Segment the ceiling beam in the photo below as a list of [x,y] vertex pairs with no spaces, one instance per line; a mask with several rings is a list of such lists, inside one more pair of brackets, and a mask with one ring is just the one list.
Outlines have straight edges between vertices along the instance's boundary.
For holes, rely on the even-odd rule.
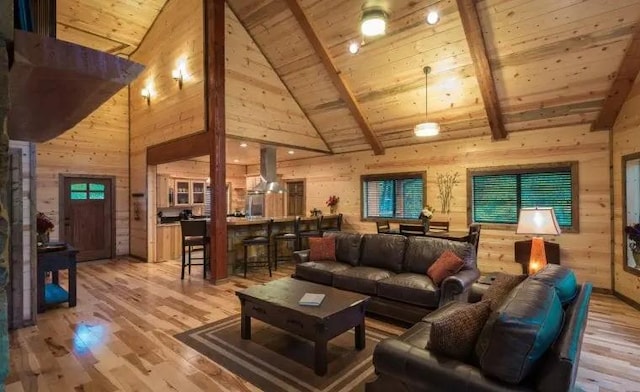
[[365,138],[370,145],[376,155],[383,155],[385,150],[384,147],[372,130],[352,92],[348,87],[340,72],[335,65],[328,52],[320,40],[303,11],[297,0],[285,0],[298,23],[301,27],[305,35],[320,58],[331,80],[356,121],[360,127],[363,133]]
[[493,75],[491,68],[476,6],[475,1],[465,0],[457,0],[457,3],[463,26],[479,85],[492,134],[493,141],[507,138],[507,132],[504,124]]
[[640,70],[640,25],[637,25],[630,44],[627,49],[621,64],[617,72],[616,78],[610,89],[600,112],[596,120],[592,126],[592,131],[607,130],[612,129],[621,110],[632,88]]

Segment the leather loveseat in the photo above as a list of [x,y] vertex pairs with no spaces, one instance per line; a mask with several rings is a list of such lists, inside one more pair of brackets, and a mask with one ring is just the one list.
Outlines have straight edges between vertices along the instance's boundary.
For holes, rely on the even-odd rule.
[[513,391],[535,391],[550,392],[573,391],[575,382],[583,335],[586,325],[589,301],[592,289],[591,284],[577,285],[572,271],[560,266],[549,265],[539,273],[526,279],[508,293],[506,297],[490,315],[479,336],[471,361],[463,362],[426,349],[430,339],[431,324],[439,317],[455,308],[455,304],[449,304],[428,315],[398,338],[386,339],[376,346],[373,357],[377,378],[366,386],[366,392],[388,391],[403,392],[427,391],[431,392],[458,391],[500,392]]
[[[324,233],[324,236],[336,236],[336,261],[309,261],[309,250],[294,252],[294,260],[296,261],[295,278],[332,286],[340,289],[358,292],[371,296],[367,311],[411,323],[415,323],[428,313],[448,302],[455,300],[467,300],[469,290],[480,274],[476,264],[476,256],[474,248],[471,244],[433,238],[383,234],[364,234],[340,232]],[[437,287],[427,275],[427,271],[445,250],[450,250],[457,254],[464,262],[462,269],[456,274],[447,278]]]

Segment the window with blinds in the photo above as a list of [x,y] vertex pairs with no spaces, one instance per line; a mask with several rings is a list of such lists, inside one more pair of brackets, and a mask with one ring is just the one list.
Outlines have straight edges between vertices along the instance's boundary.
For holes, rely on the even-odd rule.
[[489,224],[517,224],[519,209],[525,207],[553,207],[559,224],[564,230],[577,231],[578,210],[577,189],[577,163],[565,163],[559,164],[539,165],[515,169],[503,168],[470,170],[468,178],[471,183],[469,188],[471,192],[471,218],[473,222]]
[[423,207],[424,186],[422,173],[401,173],[397,174],[390,174],[363,176],[361,177],[362,185],[362,219],[388,219],[393,220],[414,219],[418,218]]

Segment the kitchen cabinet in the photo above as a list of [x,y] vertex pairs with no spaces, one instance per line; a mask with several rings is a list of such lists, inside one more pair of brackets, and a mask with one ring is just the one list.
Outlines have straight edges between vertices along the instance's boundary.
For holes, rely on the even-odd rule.
[[187,180],[177,179],[175,181],[175,206],[187,206],[191,204],[191,181]]
[[205,204],[205,197],[206,185],[205,181],[191,181],[191,205],[201,205]]
[[247,176],[246,179],[246,187],[247,191],[249,191],[253,189],[259,185],[261,177],[259,175],[257,176]]
[[156,199],[158,208],[162,208],[171,207],[173,204],[173,193],[174,181],[169,176],[163,175],[158,175],[156,182]]

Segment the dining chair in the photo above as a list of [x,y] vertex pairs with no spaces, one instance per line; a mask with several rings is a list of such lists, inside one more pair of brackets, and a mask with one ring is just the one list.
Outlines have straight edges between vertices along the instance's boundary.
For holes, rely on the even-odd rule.
[[429,224],[429,231],[435,231],[448,232],[450,223],[449,221],[430,221]]
[[336,216],[326,217],[323,214],[320,218],[320,233],[335,231],[341,231],[342,226],[343,214],[341,213]]
[[[208,249],[210,242],[210,238],[207,234],[207,224],[206,220],[180,220],[181,228],[182,259],[181,272],[181,280],[184,278],[186,266],[190,275],[192,265],[203,265],[203,276],[205,279],[210,259]],[[203,253],[203,257],[201,258],[192,257],[192,252],[201,248],[202,247]],[[191,260],[203,260],[202,263],[193,264]]]
[[390,224],[388,220],[384,220],[386,221],[376,221],[377,231],[380,234],[385,234],[390,232]]
[[469,234],[466,241],[473,245],[475,249],[476,255],[477,256],[479,246],[479,242],[481,229],[481,225],[479,224],[471,224],[469,227]]
[[403,235],[425,236],[425,228],[423,225],[405,224],[400,224],[399,227],[399,233]]

